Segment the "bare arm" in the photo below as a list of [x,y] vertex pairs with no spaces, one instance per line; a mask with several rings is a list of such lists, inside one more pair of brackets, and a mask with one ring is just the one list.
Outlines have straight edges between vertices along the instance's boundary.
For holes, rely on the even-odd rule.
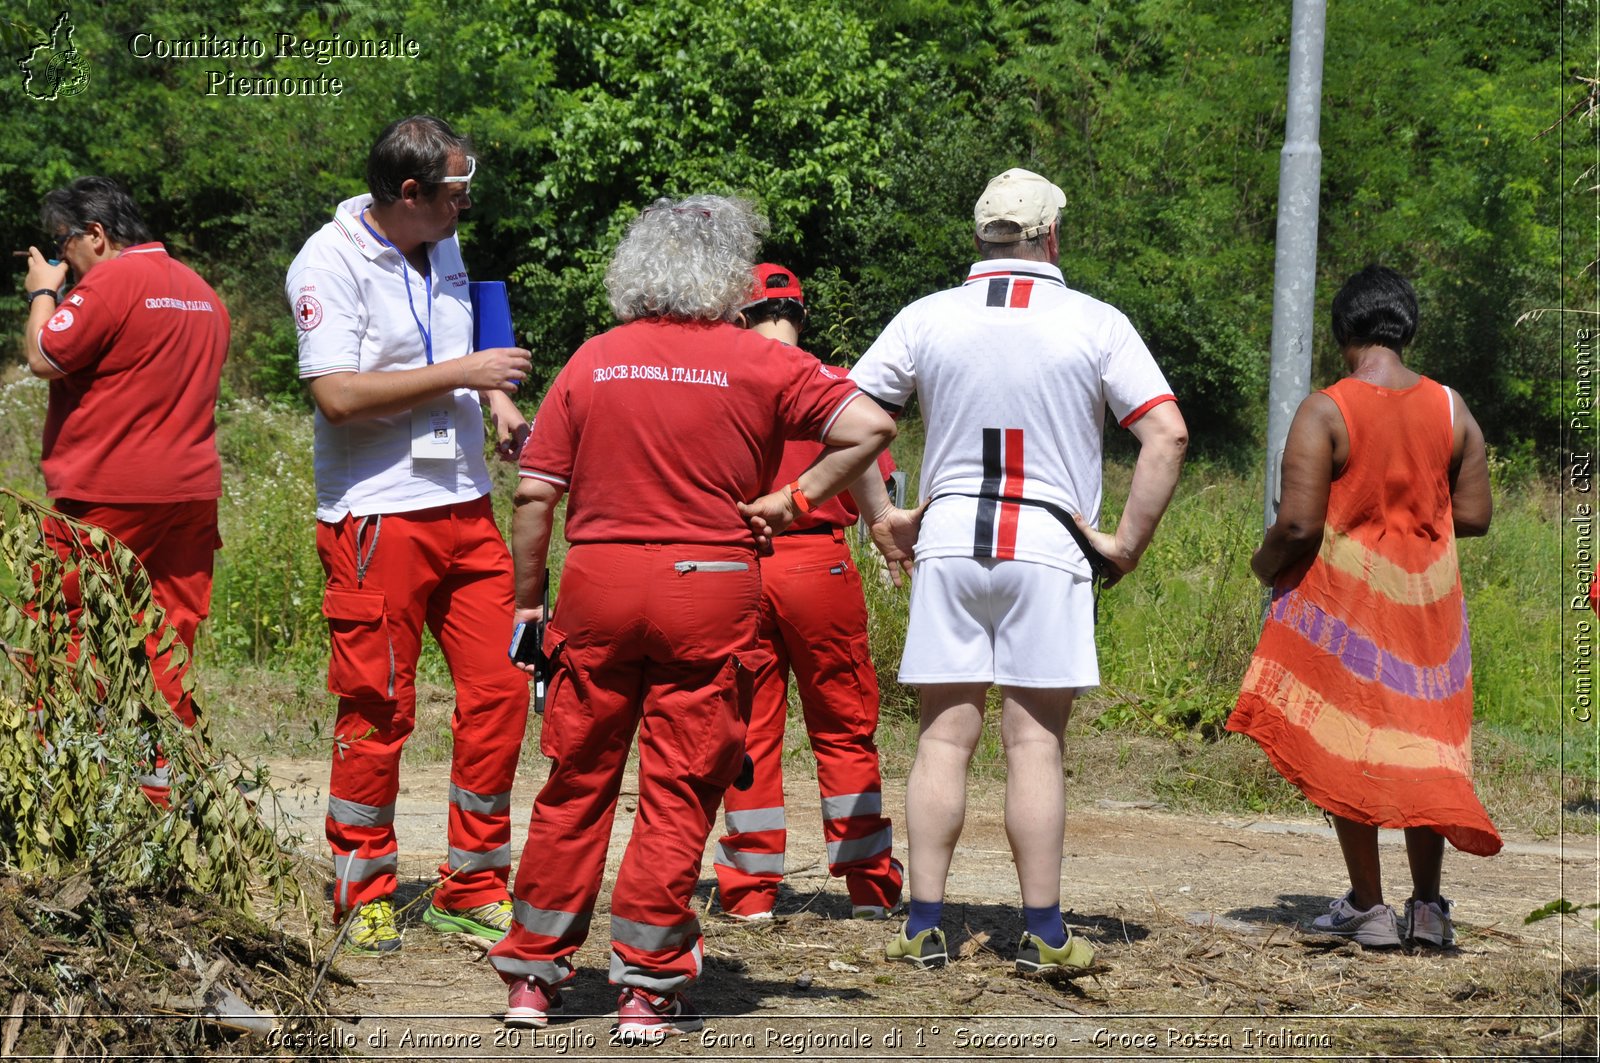
[[[65,373],[50,363],[44,356],[38,344],[38,335],[56,311],[56,302],[42,297],[30,302],[24,333],[24,349],[29,370],[37,377],[48,380],[63,377]],[[58,291],[66,280],[69,266],[62,264],[52,267],[37,247],[29,246],[25,287],[30,291],[47,288]]]
[[1282,469],[1282,495],[1275,523],[1267,530],[1262,543],[1251,559],[1252,570],[1264,585],[1271,586],[1278,574],[1320,548],[1337,452],[1348,448],[1340,445],[1345,429],[1342,416],[1333,401],[1319,392],[1303,400],[1291,424],[1285,447]]
[[480,391],[480,400],[489,408],[494,429],[497,455],[503,462],[515,462],[529,433],[529,423],[509,394],[499,390]]
[[1455,409],[1455,435],[1453,460],[1451,470],[1452,507],[1454,519],[1454,534],[1459,538],[1481,536],[1487,533],[1492,515],[1492,500],[1485,442],[1480,427],[1459,395],[1452,390],[1451,394]]
[[848,488],[859,511],[867,523],[875,545],[885,560],[894,586],[902,586],[904,574],[910,574],[913,568],[914,548],[927,500],[913,511],[892,506],[883,478],[875,463]]
[[328,422],[337,425],[400,413],[439,398],[459,388],[515,393],[519,382],[531,373],[531,358],[528,351],[516,348],[490,348],[456,359],[394,372],[338,372],[310,379],[312,397]]
[[[547,481],[529,477],[521,477],[515,493],[511,549],[514,566],[514,604],[513,623],[543,621],[543,587],[555,509],[564,492],[561,488]],[[533,665],[517,665],[532,674]]]
[[1130,427],[1140,445],[1128,497],[1115,532],[1108,534],[1089,527],[1080,515],[1074,515],[1087,538],[1117,569],[1118,574],[1105,580],[1108,587],[1133,570],[1152,538],[1176,487],[1188,443],[1186,424],[1175,402],[1166,402],[1151,409]]
[[[827,446],[818,457],[794,482],[810,504],[821,503],[861,479],[869,468],[876,475],[876,457],[895,437],[897,430],[893,420],[878,406],[857,393],[838,414],[823,441]],[[747,503],[739,503],[739,511],[749,522],[759,544],[770,541],[770,536],[784,530],[798,516],[799,510],[787,485]]]

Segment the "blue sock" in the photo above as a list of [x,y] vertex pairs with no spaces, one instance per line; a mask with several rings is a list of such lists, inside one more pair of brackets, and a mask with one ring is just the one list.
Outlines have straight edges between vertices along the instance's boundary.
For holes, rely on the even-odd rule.
[[938,927],[942,918],[943,901],[919,901],[913,897],[909,903],[908,921],[904,933],[908,939],[928,929]]
[[1043,943],[1053,948],[1059,948],[1066,944],[1067,938],[1063,923],[1059,904],[1037,908],[1024,906],[1023,910],[1026,931]]

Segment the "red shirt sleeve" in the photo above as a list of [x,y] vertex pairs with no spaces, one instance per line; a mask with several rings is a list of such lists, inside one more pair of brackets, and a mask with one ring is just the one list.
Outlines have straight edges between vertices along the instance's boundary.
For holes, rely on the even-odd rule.
[[94,272],[73,288],[39,333],[40,352],[57,368],[69,374],[93,367],[109,348],[116,331],[127,317],[127,293],[114,285],[96,285]]
[[565,489],[570,487],[575,459],[577,442],[572,414],[570,385],[574,375],[570,361],[557,377],[539,407],[527,440],[519,456],[519,475],[549,481]]
[[793,347],[786,347],[783,355],[788,358],[788,375],[779,404],[787,438],[808,439],[821,442],[835,419],[849,401],[861,391],[844,373],[822,363],[813,356]]

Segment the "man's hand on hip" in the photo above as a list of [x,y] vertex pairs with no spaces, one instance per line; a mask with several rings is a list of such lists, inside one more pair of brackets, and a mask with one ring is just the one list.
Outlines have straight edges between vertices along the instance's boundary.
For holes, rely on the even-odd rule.
[[929,500],[925,499],[914,511],[891,506],[884,509],[868,526],[875,545],[886,562],[891,580],[896,587],[903,586],[903,576],[913,572],[914,548],[919,534],[921,522]]

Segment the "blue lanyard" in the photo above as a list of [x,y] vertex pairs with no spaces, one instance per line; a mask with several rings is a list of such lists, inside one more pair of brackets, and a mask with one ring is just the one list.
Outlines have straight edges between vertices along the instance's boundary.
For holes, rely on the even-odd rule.
[[359,216],[363,225],[375,239],[388,248],[395,250],[400,259],[408,304],[414,322],[423,341],[426,361],[429,366],[433,364],[431,333],[431,276],[428,272],[421,275],[424,281],[427,300],[428,324],[426,329],[415,310],[409,285],[409,277],[406,256],[367,223],[364,208]]

